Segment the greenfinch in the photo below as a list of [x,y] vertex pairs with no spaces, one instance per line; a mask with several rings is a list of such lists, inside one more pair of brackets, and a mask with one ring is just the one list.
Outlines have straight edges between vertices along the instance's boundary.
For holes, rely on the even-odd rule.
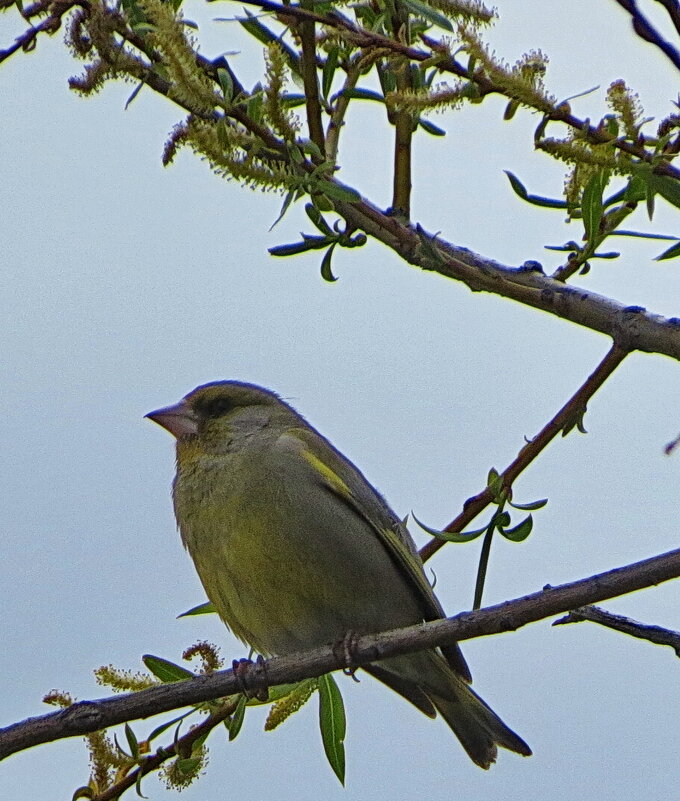
[[[404,524],[354,465],[277,394],[255,385],[233,381],[219,381],[195,388],[181,402],[146,415],[176,437],[176,474],[173,485],[174,510],[181,537],[190,554],[209,600],[234,634],[263,656],[283,655],[345,639],[348,634],[377,633],[443,617],[444,612],[429,583],[414,543]],[[469,686],[472,676],[456,643],[441,648],[387,659],[362,667],[432,718],[439,711],[474,763],[486,769],[495,761],[498,746],[528,757],[531,750]]]

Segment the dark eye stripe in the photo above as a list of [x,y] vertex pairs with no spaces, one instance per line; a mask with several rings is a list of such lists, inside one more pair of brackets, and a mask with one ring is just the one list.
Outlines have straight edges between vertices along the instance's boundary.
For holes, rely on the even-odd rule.
[[226,414],[234,408],[234,404],[229,398],[221,397],[206,399],[198,401],[196,410],[200,416],[208,418],[217,418]]

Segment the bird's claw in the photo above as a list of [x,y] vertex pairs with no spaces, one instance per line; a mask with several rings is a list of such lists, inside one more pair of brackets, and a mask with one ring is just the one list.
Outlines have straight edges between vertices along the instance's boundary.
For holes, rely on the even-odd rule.
[[[258,655],[255,662],[250,659],[244,658],[232,661],[232,669],[240,687],[240,690],[246,698],[254,698],[265,703],[268,699],[268,688],[266,668],[266,662],[262,656]],[[250,678],[256,678],[258,686],[254,687],[248,686],[249,670],[253,664],[255,668],[254,674]]]

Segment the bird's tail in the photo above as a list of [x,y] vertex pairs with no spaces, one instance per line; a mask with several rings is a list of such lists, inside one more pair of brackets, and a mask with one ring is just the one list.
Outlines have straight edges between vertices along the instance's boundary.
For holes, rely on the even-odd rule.
[[532,752],[526,742],[507,726],[500,718],[472,689],[461,681],[456,689],[455,698],[442,698],[428,693],[429,698],[457,737],[472,760],[482,768],[487,769],[495,762],[499,746],[524,756],[530,756]]

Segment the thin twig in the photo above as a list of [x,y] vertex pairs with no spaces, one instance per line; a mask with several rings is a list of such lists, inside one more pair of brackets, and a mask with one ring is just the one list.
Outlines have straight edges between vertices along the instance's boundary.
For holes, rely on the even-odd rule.
[[676,0],[655,0],[665,8],[679,35],[680,33],[680,3]]
[[[402,43],[384,35],[361,28],[346,17],[336,12],[326,15],[289,5],[282,5],[271,0],[244,0],[245,5],[252,5],[273,13],[313,20],[318,23],[346,32],[353,43],[362,48],[380,47],[385,48],[418,62],[428,61],[437,56],[436,66],[439,71],[451,73],[464,80],[474,82],[480,98],[490,94],[505,94],[505,90],[478,71],[471,76],[468,68],[460,63],[453,56],[443,57],[440,42],[424,35],[420,38],[430,50],[422,50]],[[596,145],[605,144],[618,149],[642,161],[653,165],[655,172],[680,180],[680,171],[665,160],[659,163],[655,153],[647,152],[644,146],[647,141],[642,137],[634,143],[621,138],[614,139],[604,130],[571,114],[568,104],[562,104],[544,115],[546,120],[564,123],[578,132],[579,136]]]
[[585,621],[594,622],[637,638],[644,639],[656,644],[672,647],[680,658],[680,632],[653,625],[644,624],[627,617],[615,614],[595,606],[590,605],[578,608],[569,612],[569,614],[553,623],[554,626]]
[[237,704],[237,700],[231,699],[217,711],[213,712],[199,724],[193,727],[170,746],[159,748],[155,754],[143,758],[139,766],[128,773],[120,780],[105,790],[98,794],[88,798],[92,801],[117,801],[122,793],[133,786],[145,775],[159,769],[164,762],[177,756],[191,752],[193,744],[200,738],[205,736],[213,729],[233,714]]
[[[614,344],[596,369],[576,392],[534,438],[527,442],[513,461],[500,475],[502,486],[510,488],[519,475],[531,464],[550,442],[568,426],[573,426],[574,422],[583,416],[588,402],[625,358],[628,352]],[[466,501],[462,512],[450,523],[446,526],[445,531],[459,533],[482,511],[493,501],[493,492],[487,487],[482,491]],[[426,561],[445,544],[444,540],[433,538],[420,551],[421,558]]]
[[[28,53],[36,48],[38,36],[42,33],[54,34],[61,27],[62,17],[74,7],[84,5],[80,0],[61,0],[50,5],[50,14],[43,21],[36,25],[31,25],[26,31],[16,38],[14,44],[0,51],[0,64],[20,49]],[[29,9],[25,10],[25,16],[41,13],[48,4],[39,3]]]
[[[310,140],[316,144],[322,154],[321,162],[325,151],[325,143],[319,92],[316,58],[316,45],[315,22],[309,19],[304,19],[299,26],[302,55],[302,75],[304,87],[306,113]],[[310,0],[302,0],[303,6],[309,5]]]
[[634,32],[642,39],[654,45],[661,50],[674,65],[680,71],[680,53],[675,46],[663,38],[637,6],[636,0],[613,0],[631,15],[631,21]]
[[[17,723],[0,730],[0,759],[35,745],[73,736],[79,736],[128,721],[150,716],[244,691],[244,685],[251,691],[318,676],[347,666],[346,654],[331,645],[247,665],[236,676],[233,670],[221,671],[187,680],[109,698],[75,703],[65,709]],[[447,643],[515,630],[527,624],[583,606],[649,587],[680,576],[680,548],[630,565],[556,587],[547,586],[537,593],[473,612],[465,612],[450,618],[412,626],[398,631],[357,637],[352,652],[352,666],[357,667],[378,660],[431,648]]]

